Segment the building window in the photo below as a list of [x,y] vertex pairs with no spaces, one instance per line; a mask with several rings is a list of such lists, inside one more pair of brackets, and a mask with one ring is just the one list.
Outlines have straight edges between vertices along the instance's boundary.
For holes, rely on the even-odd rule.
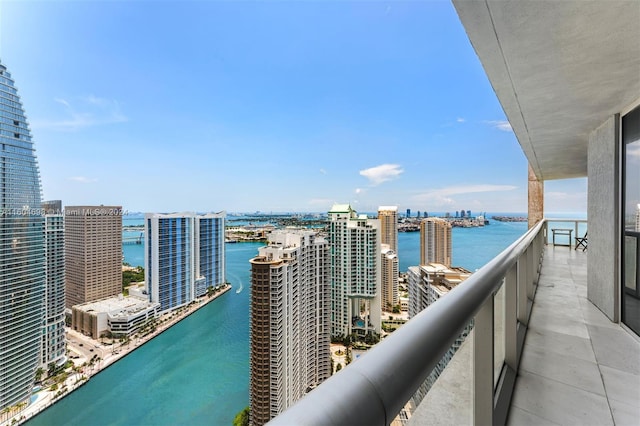
[[622,269],[623,273],[622,286],[622,321],[637,334],[640,334],[640,275],[638,269],[640,262],[640,108],[639,106],[622,118],[623,170],[623,244]]

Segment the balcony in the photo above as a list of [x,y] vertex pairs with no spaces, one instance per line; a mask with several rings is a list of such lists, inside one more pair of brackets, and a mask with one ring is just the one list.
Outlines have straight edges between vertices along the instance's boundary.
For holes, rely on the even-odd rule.
[[636,424],[640,413],[640,342],[635,335],[612,322],[587,299],[587,253],[572,247],[548,245],[547,221],[543,221],[445,297],[416,316],[358,360],[331,378],[271,422],[276,425],[357,424],[390,424],[406,405],[465,325],[473,319],[475,323],[473,330],[430,391],[409,417],[408,425],[462,424]]

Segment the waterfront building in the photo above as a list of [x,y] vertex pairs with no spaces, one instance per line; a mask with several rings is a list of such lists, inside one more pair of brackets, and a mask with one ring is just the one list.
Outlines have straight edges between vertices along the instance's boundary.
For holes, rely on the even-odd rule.
[[250,260],[251,265],[250,350],[250,424],[262,425],[301,398],[331,375],[330,324],[329,251],[328,242],[313,231],[292,231],[280,230],[269,233],[267,246],[260,248],[258,256]]
[[406,217],[409,218],[411,217],[411,209],[407,208],[409,209],[406,209]]
[[44,319],[45,271],[44,217],[41,210],[41,189],[39,171],[34,147],[22,104],[11,74],[0,61],[0,305],[0,409],[12,406],[28,399],[34,382],[34,374],[40,363],[40,354],[42,342],[42,328]]
[[66,307],[70,309],[74,305],[98,300],[118,295],[122,292],[122,206],[101,206],[66,206],[64,211],[65,245]]
[[64,234],[64,216],[62,212],[62,205],[60,200],[46,201],[42,203],[42,209],[45,216],[45,252],[46,274],[45,301],[45,318],[43,325],[41,355],[41,364],[45,370],[50,363],[61,364],[66,360],[65,351],[65,259]]
[[425,265],[429,263],[439,263],[449,267],[451,266],[452,253],[451,232],[451,224],[446,220],[439,218],[426,218],[421,221],[420,226],[420,265]]
[[378,220],[369,218],[364,214],[358,215],[349,204],[335,204],[328,213],[329,220],[330,272],[332,303],[332,336],[348,336],[354,333],[362,336],[372,332],[381,333],[381,295],[380,228]]
[[151,302],[145,297],[132,296],[126,297],[121,295],[100,300],[72,306],[72,329],[91,337],[96,340],[109,335],[116,337],[129,336],[135,332],[142,326],[157,318],[159,314],[160,304],[156,302]]
[[225,252],[225,220],[226,214],[222,212],[220,213],[211,213],[195,216],[194,220],[196,240],[196,275],[200,277],[204,277],[204,280],[197,280],[194,291],[196,297],[200,297],[206,294],[208,288],[220,285],[226,283]]
[[206,293],[208,288],[217,286],[225,283],[224,243],[224,220],[226,212],[204,214],[186,213],[159,214],[149,213],[145,215],[145,235],[147,242],[145,250],[145,267],[147,290],[151,301],[160,303],[160,311],[165,312],[188,304]]

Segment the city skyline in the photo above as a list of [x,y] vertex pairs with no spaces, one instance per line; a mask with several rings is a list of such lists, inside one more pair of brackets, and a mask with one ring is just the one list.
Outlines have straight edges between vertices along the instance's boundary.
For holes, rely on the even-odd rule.
[[[152,2],[3,2],[0,8],[0,58],[21,77],[17,88],[29,110],[29,121],[38,153],[45,198],[65,199],[71,204],[118,204],[130,211],[328,211],[333,203],[347,201],[358,211],[375,211],[377,206],[391,204],[417,211],[453,211],[462,208],[478,211],[523,212],[527,210],[527,162],[450,2],[402,3],[234,3],[205,1],[192,3]],[[586,212],[586,179],[544,182],[547,212]],[[263,186],[283,190],[263,191],[255,186],[258,179]]]

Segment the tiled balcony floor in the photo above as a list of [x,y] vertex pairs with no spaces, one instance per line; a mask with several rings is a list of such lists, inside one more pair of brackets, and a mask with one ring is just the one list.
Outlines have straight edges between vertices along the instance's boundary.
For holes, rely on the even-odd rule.
[[547,246],[529,326],[507,423],[511,425],[540,425],[544,424],[579,425],[640,425],[640,342],[619,326],[612,322],[587,299],[587,253],[564,247]]

